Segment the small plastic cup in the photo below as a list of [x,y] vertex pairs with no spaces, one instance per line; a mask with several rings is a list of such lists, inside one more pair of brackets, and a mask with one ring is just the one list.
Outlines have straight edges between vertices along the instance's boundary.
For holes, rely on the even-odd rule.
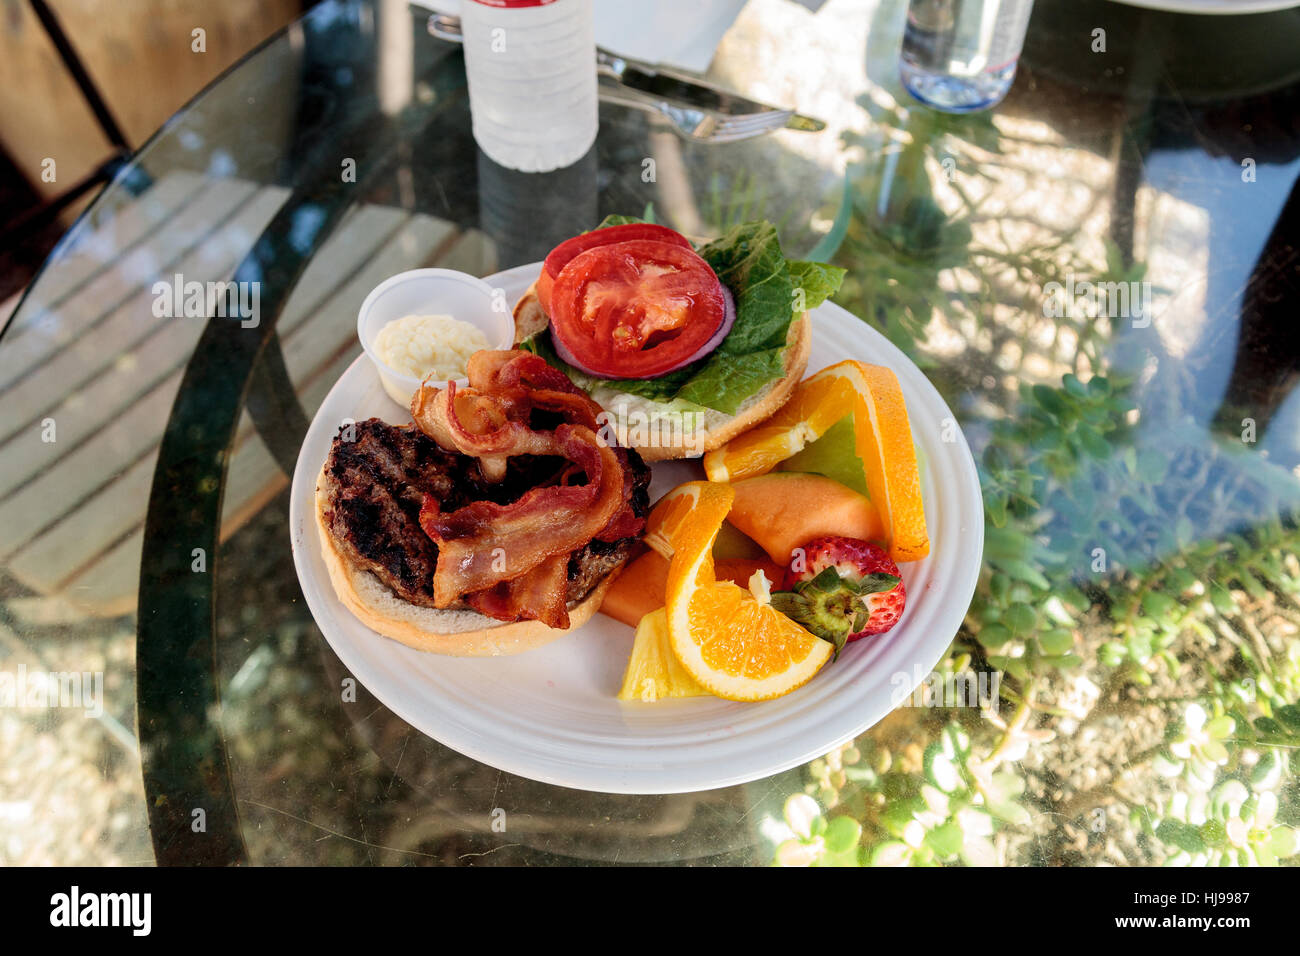
[[[363,349],[375,367],[385,391],[399,405],[407,409],[422,380],[389,367],[374,350],[374,342],[380,331],[388,322],[410,315],[430,315],[445,314],[476,326],[484,333],[490,349],[508,349],[513,347],[515,327],[512,314],[503,297],[494,297],[494,288],[480,278],[453,270],[430,268],[406,271],[388,278],[373,289],[363,302],[358,313],[357,330]],[[446,387],[447,381],[426,379],[424,383],[437,388]],[[455,379],[459,388],[468,385],[467,378]]]

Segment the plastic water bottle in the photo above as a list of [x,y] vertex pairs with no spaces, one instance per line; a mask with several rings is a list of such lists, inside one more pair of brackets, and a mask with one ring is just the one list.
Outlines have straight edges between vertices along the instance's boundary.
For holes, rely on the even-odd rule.
[[1001,101],[1012,86],[1034,0],[910,0],[902,47],[900,74],[904,86],[916,99],[941,111],[961,113],[986,109]]
[[527,172],[544,172],[573,164],[591,148],[597,132],[598,109],[592,0],[462,0],[461,15],[473,134],[483,153],[502,166]]

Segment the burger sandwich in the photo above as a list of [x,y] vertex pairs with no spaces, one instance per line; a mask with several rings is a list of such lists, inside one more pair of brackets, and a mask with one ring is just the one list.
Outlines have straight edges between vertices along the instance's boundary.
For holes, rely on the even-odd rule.
[[316,483],[316,511],[322,551],[336,595],[350,611],[372,630],[421,650],[460,656],[489,656],[519,653],[549,642],[586,622],[599,606],[609,584],[638,547],[648,508],[649,469],[636,451],[615,446],[598,434],[601,408],[562,373],[528,351],[479,351],[468,360],[468,387],[420,388],[411,400],[412,423],[398,427],[374,418],[342,426]]

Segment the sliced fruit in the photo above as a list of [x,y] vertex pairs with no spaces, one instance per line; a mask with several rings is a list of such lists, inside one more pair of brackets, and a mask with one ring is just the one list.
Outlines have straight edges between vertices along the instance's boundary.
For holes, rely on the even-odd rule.
[[624,676],[622,687],[617,696],[620,700],[650,702],[667,698],[705,696],[709,692],[690,677],[670,650],[665,612],[662,607],[644,615],[636,626],[636,633],[632,650]]
[[735,501],[727,518],[728,522],[760,545],[772,559],[784,567],[790,563],[795,548],[812,539],[832,533],[885,543],[889,536],[871,500],[835,480],[821,475],[787,472],[773,472],[734,483]]
[[710,480],[735,482],[767,472],[824,434],[846,414],[853,414],[856,455],[863,462],[865,484],[888,532],[890,556],[896,561],[917,561],[930,553],[918,469],[906,406],[896,375],[889,368],[848,360],[822,370],[799,385],[789,400],[771,419],[705,456],[704,465]]
[[843,417],[820,437],[786,460],[780,463],[778,467],[781,471],[812,473],[830,478],[865,496],[869,494],[866,483],[863,463],[856,453],[856,438],[852,414]]
[[770,583],[761,570],[754,573],[747,588],[716,580],[712,546],[726,514],[702,507],[679,523],[668,579],[666,612],[671,650],[692,678],[711,692],[726,699],[748,701],[771,699],[784,695],[809,681],[830,658],[833,648],[772,607],[770,600]]
[[[664,607],[669,561],[654,551],[648,551],[627,565],[607,591],[600,608],[602,613],[635,628],[645,615]],[[716,560],[716,573],[719,578],[741,584],[746,584],[755,571],[761,568],[772,582],[780,581],[785,570],[767,559],[747,559],[729,558]]]
[[683,484],[664,495],[648,515],[644,541],[652,548],[666,558],[671,558],[675,547],[675,539],[685,527],[693,523],[698,526],[702,515],[725,517],[732,504],[735,492],[729,487],[709,482],[696,481]]
[[764,550],[759,544],[738,529],[728,521],[724,523],[720,529],[713,550],[715,560],[730,559],[757,559],[766,557]]
[[916,561],[928,556],[930,547],[922,497],[920,475],[905,401],[896,374],[887,367],[854,363],[859,367],[865,387],[859,389],[854,410],[858,457],[862,459],[869,493],[889,532],[889,555],[896,562]]
[[755,572],[762,570],[766,579],[774,585],[782,579],[784,569],[776,563],[765,558],[754,559],[721,558],[715,557],[715,575],[718,580],[726,580],[741,586],[747,587]]
[[638,627],[644,615],[664,606],[668,566],[668,560],[653,550],[645,553],[626,565],[607,590],[600,607],[600,612],[634,628]]
[[785,573],[780,590],[772,595],[773,604],[813,633],[834,644],[837,651],[846,643],[890,630],[901,617],[905,606],[906,592],[899,569],[882,548],[862,540],[840,536],[826,536],[805,543]]
[[722,447],[706,454],[703,462],[707,476],[713,481],[737,481],[765,473],[823,435],[838,421],[853,411],[853,385],[840,371],[846,366],[859,363],[842,362],[813,375],[798,385],[784,405],[765,422],[733,439]]

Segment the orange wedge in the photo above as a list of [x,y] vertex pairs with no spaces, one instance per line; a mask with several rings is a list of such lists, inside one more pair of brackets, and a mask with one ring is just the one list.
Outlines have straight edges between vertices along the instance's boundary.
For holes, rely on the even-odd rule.
[[730,487],[710,482],[687,482],[667,493],[653,508],[647,518],[645,543],[665,558],[671,558],[676,548],[676,537],[692,527],[699,527],[702,521],[711,521],[716,515],[719,526],[729,510],[735,495]]
[[890,533],[890,557],[896,562],[916,561],[928,556],[930,548],[923,503],[919,470],[905,401],[895,373],[887,367],[854,363],[860,372],[865,388],[859,388],[855,398],[854,413],[857,453],[863,462],[868,491]]
[[[833,647],[770,606],[770,583],[761,569],[752,575],[748,589],[716,580],[711,549],[731,502],[730,486],[714,485],[727,493],[713,498],[702,488],[695,500],[709,503],[682,517],[677,523],[666,594],[666,609],[669,645],[679,663],[695,682],[717,696],[738,701],[766,700],[784,695],[808,682],[830,658]],[[711,484],[697,481],[686,486]]]
[[848,360],[824,369],[797,386],[788,402],[764,423],[704,456],[704,467],[711,482],[732,482],[763,474],[822,435],[846,414],[853,414],[856,452],[863,463],[865,481],[872,501],[888,531],[891,558],[897,562],[921,560],[930,552],[921,491],[920,478],[906,405],[896,375],[889,368]]

